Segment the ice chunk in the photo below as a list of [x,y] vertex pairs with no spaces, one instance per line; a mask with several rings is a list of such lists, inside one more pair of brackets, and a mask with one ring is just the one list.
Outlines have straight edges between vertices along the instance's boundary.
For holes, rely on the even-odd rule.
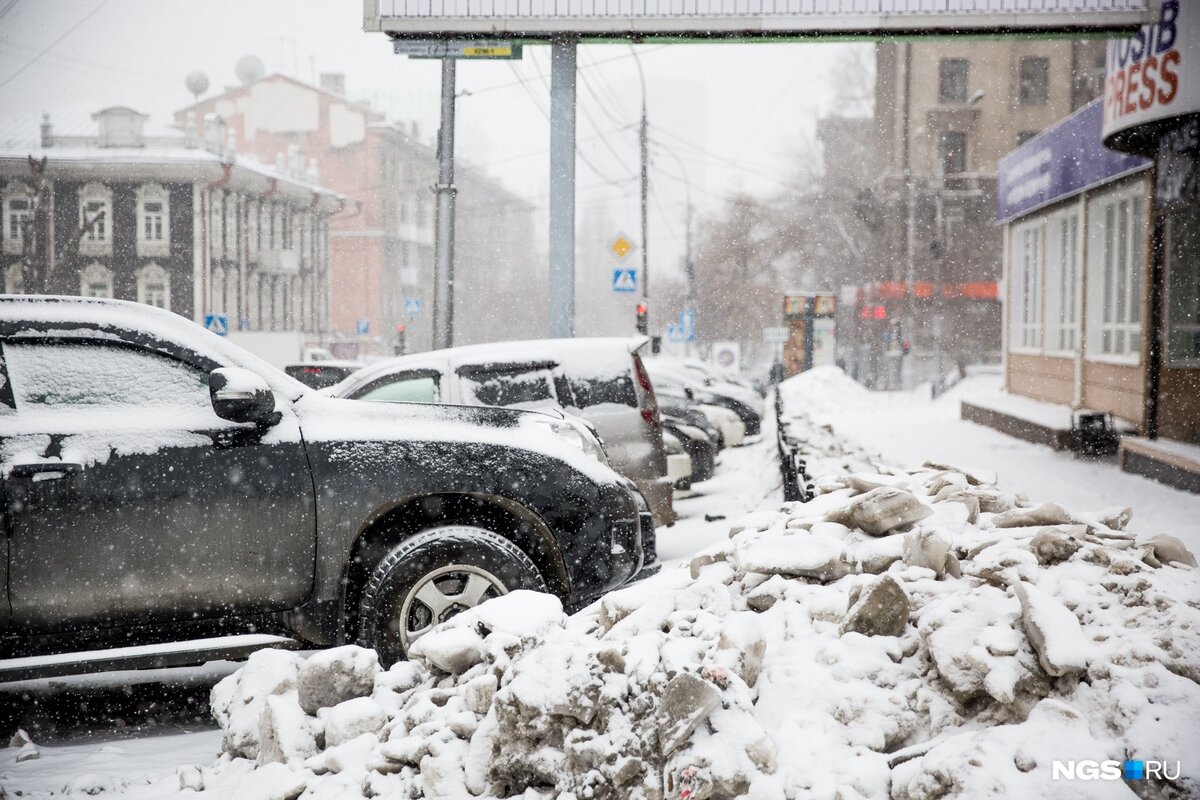
[[668,756],[680,747],[703,720],[721,703],[721,693],[713,684],[691,673],[680,673],[667,684],[662,695],[658,711],[660,744],[663,756]]
[[1027,582],[1022,581],[1014,583],[1014,590],[1022,608],[1022,618],[1027,634],[1043,668],[1049,674],[1055,677],[1086,670],[1091,647],[1081,629],[1078,618],[1055,598]]
[[910,612],[910,603],[907,595],[894,578],[885,575],[873,581],[854,598],[841,627],[841,633],[854,632],[869,636],[900,636],[907,626]]
[[387,713],[377,702],[369,697],[360,697],[345,701],[330,709],[324,718],[326,747],[335,747],[356,738],[365,733],[378,734],[388,719]]
[[446,673],[453,674],[461,674],[482,661],[484,657],[483,640],[475,630],[464,627],[450,627],[433,630],[421,637],[409,648],[409,656]]
[[778,531],[772,531],[747,541],[738,541],[732,560],[741,571],[775,575],[775,574],[816,578],[825,582],[835,580],[849,573],[851,568],[846,558],[844,546],[835,540],[798,533],[789,534]]
[[332,707],[347,700],[372,694],[376,675],[380,670],[376,651],[352,645],[348,645],[319,652],[308,658],[300,668],[297,683],[300,705],[307,714],[315,714],[319,708]]

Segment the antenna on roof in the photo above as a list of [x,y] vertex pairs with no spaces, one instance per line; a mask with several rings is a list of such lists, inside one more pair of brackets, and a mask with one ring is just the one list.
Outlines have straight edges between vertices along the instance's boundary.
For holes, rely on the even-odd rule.
[[187,75],[185,79],[185,84],[189,92],[193,94],[194,102],[198,102],[199,96],[205,92],[209,86],[209,80],[206,74],[198,70],[194,70]]
[[263,61],[255,55],[246,55],[239,59],[236,65],[235,71],[237,76],[243,85],[248,85],[261,79],[265,74],[265,66]]

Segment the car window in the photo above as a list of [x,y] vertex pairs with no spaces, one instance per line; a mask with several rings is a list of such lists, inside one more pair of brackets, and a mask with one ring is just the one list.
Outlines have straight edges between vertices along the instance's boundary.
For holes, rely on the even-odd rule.
[[522,404],[543,404],[548,401],[558,402],[553,387],[553,377],[548,369],[509,371],[498,369],[494,371],[479,370],[462,377],[465,400],[487,406],[510,406]]
[[399,376],[394,380],[374,385],[355,399],[380,402],[416,402],[433,403],[438,401],[438,383],[436,377],[427,375],[409,376]]
[[582,409],[602,404],[618,404],[637,408],[639,402],[631,376],[623,375],[606,377],[588,376],[577,376],[569,374],[565,376],[571,392],[573,406]]
[[8,372],[18,409],[48,408],[159,407],[211,410],[207,372],[161,354],[115,344],[62,342],[40,343],[10,343],[4,347]]

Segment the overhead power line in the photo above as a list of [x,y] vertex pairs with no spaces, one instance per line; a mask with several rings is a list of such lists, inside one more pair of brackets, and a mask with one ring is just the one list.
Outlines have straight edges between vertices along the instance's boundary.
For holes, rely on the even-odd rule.
[[13,73],[0,82],[1,89],[34,64],[72,33],[108,4],[111,0],[101,0],[101,2],[86,15],[70,27],[51,43],[27,61]]

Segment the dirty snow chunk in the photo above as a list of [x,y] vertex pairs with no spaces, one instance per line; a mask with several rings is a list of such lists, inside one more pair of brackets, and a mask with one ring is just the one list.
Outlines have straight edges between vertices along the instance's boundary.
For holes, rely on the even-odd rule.
[[767,641],[762,627],[754,616],[743,616],[731,620],[719,636],[717,658],[720,663],[733,671],[751,688],[756,684],[761,671],[767,646]]
[[296,693],[290,692],[283,695],[273,695],[267,699],[260,720],[260,750],[258,758],[260,764],[279,762],[287,764],[296,761],[302,761],[316,754],[318,750],[316,739],[315,721],[305,715],[297,701]]
[[831,539],[799,533],[789,534],[774,530],[759,537],[737,542],[733,560],[741,571],[772,575],[776,574],[817,578],[825,582],[835,580],[851,572],[843,545]]
[[1150,547],[1155,558],[1162,564],[1167,564],[1174,562],[1186,565],[1194,568],[1198,566],[1196,557],[1191,553],[1179,538],[1165,534],[1160,534],[1144,540],[1139,543]]
[[477,677],[466,683],[462,690],[464,702],[469,710],[480,715],[486,714],[491,704],[498,686],[498,678],[493,674],[486,674]]
[[486,602],[460,616],[476,621],[483,626],[485,635],[492,632],[502,632],[521,638],[537,637],[552,627],[561,626],[565,620],[562,603],[559,598],[549,593],[526,590],[516,590]]
[[854,598],[840,629],[840,633],[854,632],[869,636],[899,636],[905,631],[910,613],[910,601],[902,587],[890,576],[886,575],[873,581]]
[[713,684],[691,673],[680,673],[668,683],[663,692],[658,711],[660,727],[660,743],[663,755],[668,756],[681,746],[698,726],[721,703],[721,693]]
[[843,508],[827,515],[827,520],[859,528],[873,536],[881,536],[930,516],[934,511],[909,492],[891,487],[880,487],[862,495]]
[[446,673],[453,674],[461,674],[482,661],[484,657],[483,640],[476,631],[465,627],[450,627],[433,630],[421,637],[409,649],[409,656]]
[[177,776],[180,790],[188,789],[198,793],[205,790],[204,775],[200,766],[196,765],[182,765],[177,768]]
[[1071,515],[1060,505],[1053,503],[1046,503],[1030,508],[1015,508],[996,515],[992,519],[993,527],[1000,528],[1025,527],[1043,525],[1059,525],[1071,522]]
[[219,681],[210,692],[210,705],[213,715],[223,732],[222,751],[234,757],[256,759],[259,754],[259,724],[267,698],[295,690],[303,659],[294,653],[276,649],[263,649],[250,654],[243,668]]
[[335,747],[358,737],[363,734],[377,734],[388,720],[387,712],[374,700],[369,697],[360,697],[343,702],[332,708],[324,718],[326,747]]
[[906,564],[931,569],[940,579],[944,574],[951,545],[949,540],[932,530],[922,530],[911,531],[904,535],[903,559]]
[[1082,542],[1066,531],[1067,526],[1061,527],[1047,527],[1038,532],[1031,541],[1030,546],[1038,561],[1042,566],[1057,564],[1067,560],[1082,546]]
[[114,792],[114,784],[111,778],[97,773],[86,773],[72,777],[62,788],[62,794],[94,796]]
[[1056,677],[1086,670],[1091,648],[1075,615],[1055,598],[1034,586],[1023,581],[1014,583],[1014,589],[1022,608],[1022,617],[1028,638],[1039,658],[1039,662],[1048,674]]
[[308,658],[300,669],[297,681],[300,705],[307,714],[315,714],[319,708],[332,707],[346,700],[369,695],[373,691],[376,675],[380,670],[376,652],[356,645],[348,645],[319,652]]
[[291,770],[282,763],[270,763],[245,776],[237,785],[232,796],[240,800],[296,800],[304,790],[307,782],[304,773]]

